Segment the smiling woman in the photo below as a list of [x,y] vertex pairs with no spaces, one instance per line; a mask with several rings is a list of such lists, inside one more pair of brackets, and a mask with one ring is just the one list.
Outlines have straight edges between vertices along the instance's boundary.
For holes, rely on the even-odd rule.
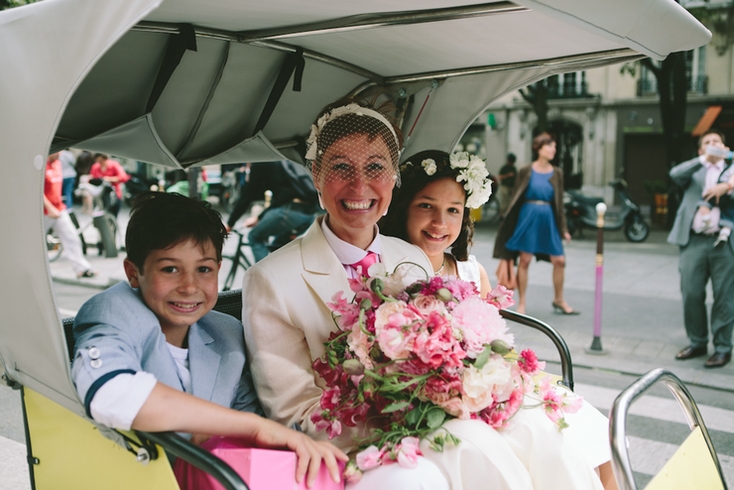
[[[415,280],[425,277],[421,271],[431,268],[428,259],[418,248],[403,241],[378,234],[376,224],[389,207],[393,188],[398,178],[397,166],[401,135],[384,113],[365,101],[340,100],[326,107],[312,126],[307,154],[322,207],[327,211],[326,215],[317,219],[305,235],[259,262],[246,272],[243,284],[243,318],[247,348],[252,360],[253,379],[268,417],[289,426],[297,422],[307,434],[317,438],[326,438],[313,416],[320,413],[320,400],[326,388],[311,369],[312,361],[324,355],[324,343],[335,328],[329,304],[337,292],[350,290],[349,280],[367,272],[359,263],[364,259],[380,262],[391,271],[400,264],[410,262],[419,266],[405,272]],[[424,458],[419,458],[418,471],[393,465],[369,472],[359,483],[350,483],[350,490],[377,488],[383,490],[396,489],[448,489],[448,483],[437,466]],[[354,440],[368,435],[362,423],[344,429],[333,441],[338,447],[349,450],[355,447]]]

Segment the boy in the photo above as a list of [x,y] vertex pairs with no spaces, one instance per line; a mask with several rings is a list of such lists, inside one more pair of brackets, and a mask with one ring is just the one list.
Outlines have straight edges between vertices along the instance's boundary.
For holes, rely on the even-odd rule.
[[226,231],[218,213],[205,204],[176,194],[144,193],[134,202],[126,234],[127,257],[124,266],[129,284],[121,283],[87,301],[76,316],[74,328],[75,352],[72,374],[80,399],[84,401],[88,415],[98,422],[114,428],[150,431],[176,431],[196,434],[237,436],[249,440],[253,446],[287,448],[296,452],[299,460],[296,478],[300,483],[308,469],[310,485],[314,481],[323,458],[334,480],[339,478],[336,459],[346,460],[346,456],[329,443],[316,442],[302,434],[256,415],[262,412],[249,376],[245,371],[244,339],[242,326],[234,317],[211,311],[217,300],[218,274]]

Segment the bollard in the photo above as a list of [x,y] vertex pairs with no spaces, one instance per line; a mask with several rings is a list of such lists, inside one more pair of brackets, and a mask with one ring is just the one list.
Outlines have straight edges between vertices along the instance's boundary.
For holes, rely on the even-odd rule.
[[585,350],[587,353],[600,355],[608,353],[602,348],[601,339],[602,303],[602,289],[603,267],[604,258],[603,257],[603,239],[604,217],[607,207],[603,202],[596,205],[597,219],[597,244],[596,267],[595,301],[594,314],[594,324],[593,339],[590,348]]

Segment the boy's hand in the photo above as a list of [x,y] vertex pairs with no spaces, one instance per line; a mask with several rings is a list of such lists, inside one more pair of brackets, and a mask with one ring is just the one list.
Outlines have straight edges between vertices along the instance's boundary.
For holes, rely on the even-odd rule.
[[283,426],[272,421],[263,419],[254,438],[255,446],[269,448],[281,448],[285,447],[295,452],[298,458],[296,473],[296,481],[300,483],[308,472],[307,487],[311,487],[315,481],[323,459],[333,481],[338,483],[340,479],[340,471],[336,460],[348,461],[347,455],[330,443],[323,441],[315,441],[306,435]]
[[717,198],[715,201],[718,206],[720,197],[727,193],[731,190],[730,184],[725,182],[721,183],[718,183],[706,191],[703,195],[703,200],[708,200],[713,197]]

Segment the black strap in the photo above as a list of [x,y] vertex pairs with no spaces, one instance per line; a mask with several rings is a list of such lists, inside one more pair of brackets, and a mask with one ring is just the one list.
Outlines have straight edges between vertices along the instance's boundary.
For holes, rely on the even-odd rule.
[[190,24],[181,24],[179,28],[179,33],[173,36],[169,39],[165,56],[154,85],[146,107],[146,114],[152,111],[182,58],[186,50],[197,51],[195,28]]
[[253,132],[253,136],[255,135],[265,127],[278,103],[293,72],[295,71],[293,87],[293,91],[300,92],[301,88],[303,72],[305,65],[305,60],[303,56],[303,48],[298,47],[295,52],[287,54],[271,92]]

